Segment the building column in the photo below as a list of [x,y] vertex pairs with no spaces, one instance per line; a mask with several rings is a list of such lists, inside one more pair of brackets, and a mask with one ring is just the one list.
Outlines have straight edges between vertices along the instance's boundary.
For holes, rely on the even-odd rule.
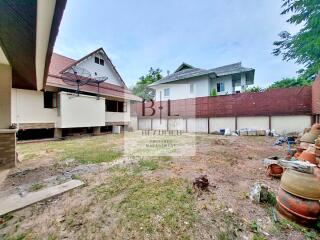
[[62,128],[55,128],[54,131],[54,138],[58,139],[62,138]]
[[93,130],[93,135],[96,136],[101,134],[101,127],[94,127]]
[[9,168],[15,167],[16,163],[16,129],[9,129],[11,125],[11,102],[12,80],[12,70],[10,66],[5,64],[0,64],[0,169]]

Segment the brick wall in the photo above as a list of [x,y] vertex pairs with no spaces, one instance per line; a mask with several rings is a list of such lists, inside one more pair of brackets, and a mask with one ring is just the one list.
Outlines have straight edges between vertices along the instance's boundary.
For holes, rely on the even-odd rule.
[[320,114],[320,74],[319,74],[312,86],[312,110],[313,114]]
[[[275,89],[260,93],[246,93],[212,97],[204,97],[192,99],[187,99],[170,101],[170,109],[171,115],[179,115],[179,117],[197,117],[195,118],[220,117],[247,116],[269,116],[308,115],[312,114],[312,87],[302,87],[297,88]],[[132,115],[136,114],[139,118],[143,118],[142,113],[142,103],[137,103],[132,106]],[[168,102],[162,102],[162,117],[167,118],[168,116]],[[153,109],[157,109],[153,118],[160,118],[160,110],[159,112],[160,103],[156,102]],[[147,107],[145,114],[150,115],[153,111]],[[150,106],[150,103],[146,103],[146,106]],[[150,118],[149,115],[144,118]]]
[[16,163],[16,151],[15,153],[16,147],[16,134],[15,132],[12,132],[8,133],[0,133],[0,169],[5,168],[10,168],[15,167]]

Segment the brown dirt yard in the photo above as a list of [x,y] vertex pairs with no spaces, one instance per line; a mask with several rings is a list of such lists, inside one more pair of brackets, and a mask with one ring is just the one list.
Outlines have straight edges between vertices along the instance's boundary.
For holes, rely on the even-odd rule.
[[[279,180],[267,177],[262,162],[264,158],[275,155],[282,156],[286,154],[286,146],[272,146],[275,139],[270,137],[221,136],[202,134],[183,134],[179,136],[168,136],[144,135],[140,132],[117,135],[107,135],[66,140],[19,144],[18,149],[20,162],[17,168],[11,170],[7,178],[0,186],[1,196],[15,192],[23,194],[74,179],[80,179],[85,182],[85,186],[6,215],[0,218],[0,239],[220,239],[320,239],[319,232],[301,227],[283,219],[277,222],[273,220],[274,195],[271,195],[269,202],[264,204],[253,204],[248,197],[250,188],[258,181],[267,185],[274,194],[279,187]],[[209,191],[202,192],[194,189],[192,183],[195,178],[203,174],[207,175],[210,182]]]

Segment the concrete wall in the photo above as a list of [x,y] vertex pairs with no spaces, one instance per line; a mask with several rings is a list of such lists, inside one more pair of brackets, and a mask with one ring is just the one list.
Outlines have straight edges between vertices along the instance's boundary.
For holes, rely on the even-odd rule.
[[141,130],[150,130],[151,128],[151,119],[139,119],[138,122],[138,129]]
[[169,130],[179,130],[184,131],[188,130],[185,128],[187,127],[186,122],[188,120],[184,119],[180,119],[180,118],[178,119],[169,119],[168,126]]
[[219,131],[221,130],[219,129],[225,129],[227,128],[232,131],[235,131],[235,118],[233,117],[221,117],[217,118],[210,118],[210,132]]
[[310,127],[311,125],[311,116],[275,116],[271,117],[271,128],[276,130],[277,133],[283,134],[293,132],[303,132],[304,129]]
[[208,120],[205,118],[189,118],[191,119],[187,119],[187,132],[195,132],[204,133],[208,133]]
[[238,117],[237,122],[238,129],[249,128],[260,130],[270,129],[269,128],[269,117],[265,117],[261,116],[263,117]]
[[44,101],[43,92],[39,91],[28,90],[16,89],[11,90],[12,96],[11,94],[12,106],[12,114],[11,112],[12,119],[12,123],[57,123],[57,108],[50,109],[48,108],[44,108]]
[[96,97],[92,96],[83,95],[77,96],[74,94],[63,92],[59,93],[60,99],[60,116],[56,126],[59,128],[63,128],[86,127],[101,126],[105,126],[105,99],[103,98],[97,99]]
[[130,120],[130,100],[128,100],[126,101],[127,105],[127,111],[125,112],[105,112],[105,119],[106,123],[117,122],[129,122]]
[[[277,133],[282,134],[290,133],[295,132],[302,132],[306,128],[311,127],[311,116],[303,115],[296,115],[294,116],[273,116],[270,118],[271,122],[271,129],[274,129]],[[191,132],[208,133],[208,118],[193,118],[185,119],[179,118],[177,119],[169,119],[168,124],[169,130],[179,130],[186,131],[186,125],[187,127],[187,132]],[[255,117],[238,117],[238,129],[245,128],[249,128],[259,130],[269,130],[269,117],[265,116],[257,116]],[[236,121],[236,117],[218,117],[214,118],[210,118],[209,121],[210,128],[210,132],[219,131],[227,128],[231,130],[231,131],[235,131]],[[139,123],[138,130],[149,129],[157,130],[160,129],[166,130],[166,119],[162,119],[162,124],[161,126],[158,119],[152,119],[152,129],[151,126],[151,119],[138,119]]]
[[129,128],[130,128],[135,131],[138,130],[138,120],[136,116],[131,116],[130,121],[128,127]]

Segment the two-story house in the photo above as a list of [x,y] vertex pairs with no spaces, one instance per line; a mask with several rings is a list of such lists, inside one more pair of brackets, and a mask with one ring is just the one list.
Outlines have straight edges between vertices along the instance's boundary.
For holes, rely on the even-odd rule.
[[254,84],[254,76],[255,70],[251,68],[242,67],[241,63],[237,63],[219,67],[207,70],[194,67],[186,63],[182,63],[175,72],[148,86],[156,90],[155,100],[157,101],[169,99],[174,100],[209,96],[216,95],[223,95],[244,92],[248,86]]
[[[108,131],[117,126],[127,126],[130,122],[130,101],[138,101],[141,99],[132,94],[128,88],[113,64],[103,49],[100,48],[78,60],[75,60],[59,54],[53,53],[51,60],[48,76],[43,91],[39,91],[14,88],[12,90],[12,109],[11,114],[12,124],[16,124],[18,128],[18,138],[22,139],[50,137],[54,136],[59,137],[77,133],[98,133],[101,131]],[[80,91],[77,91],[77,85],[64,80],[63,74],[76,67],[87,70],[92,78],[102,78],[106,81],[99,84],[91,80],[80,87]]]

